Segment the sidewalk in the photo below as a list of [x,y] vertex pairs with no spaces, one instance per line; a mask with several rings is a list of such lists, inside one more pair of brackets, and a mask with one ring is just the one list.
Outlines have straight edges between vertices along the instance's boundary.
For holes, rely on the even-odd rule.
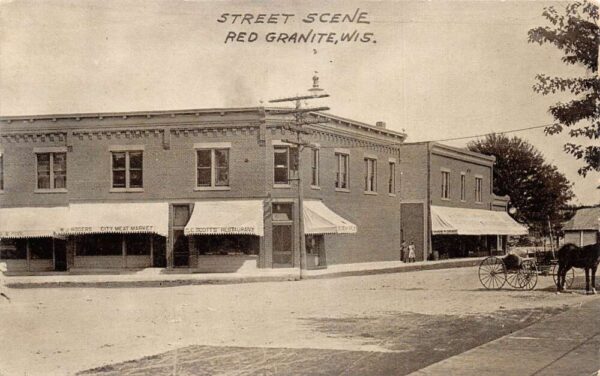
[[459,375],[463,376],[540,375],[561,375],[596,376],[600,370],[600,296],[589,297],[590,301],[561,314],[557,315],[528,327],[422,369],[410,375],[414,376]]
[[8,288],[43,288],[66,287],[99,287],[103,288],[118,287],[163,287],[183,285],[214,284],[227,284],[257,282],[288,281],[303,279],[332,278],[340,277],[402,272],[472,266],[478,265],[482,258],[459,259],[419,262],[409,264],[398,261],[362,263],[338,265],[332,265],[325,269],[309,270],[302,271],[302,279],[298,268],[272,269],[246,269],[231,273],[197,273],[192,269],[170,270],[159,268],[149,268],[136,271],[128,271],[120,270],[109,273],[105,270],[86,274],[65,272],[61,273],[38,273],[34,275],[0,276],[1,282]]

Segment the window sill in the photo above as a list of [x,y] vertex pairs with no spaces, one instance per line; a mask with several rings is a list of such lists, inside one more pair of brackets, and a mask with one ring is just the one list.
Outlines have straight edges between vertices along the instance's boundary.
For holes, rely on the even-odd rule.
[[478,201],[480,202],[476,202],[474,203],[478,205],[482,205],[485,203]]
[[374,191],[364,191],[364,194],[367,195],[378,195],[378,193]]
[[195,186],[194,191],[227,191],[231,190],[231,187],[227,186],[217,186],[213,187],[196,187]]
[[314,190],[321,190],[321,187],[319,186],[311,185],[310,188]]
[[451,201],[451,199],[449,198],[443,198],[442,196],[441,200],[444,201]]
[[34,193],[66,193],[69,191],[66,189],[60,188],[62,189],[36,189],[35,188]]
[[349,193],[350,191],[350,189],[344,188],[335,188],[335,191],[338,192],[342,192]]
[[289,184],[275,184],[274,183],[273,188],[280,189],[287,189],[291,188],[291,185]]
[[388,196],[392,197],[396,197],[397,195],[393,193],[388,193]]
[[112,188],[108,191],[111,193],[137,193],[144,192],[144,189],[142,188]]
[[461,198],[460,202],[464,202],[463,203],[467,201],[462,199]]

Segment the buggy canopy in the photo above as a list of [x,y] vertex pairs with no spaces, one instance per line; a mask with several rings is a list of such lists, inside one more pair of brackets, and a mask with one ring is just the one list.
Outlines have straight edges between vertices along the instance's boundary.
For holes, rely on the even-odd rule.
[[71,204],[69,207],[67,224],[58,231],[65,235],[73,235],[103,233],[154,233],[166,237],[168,233],[168,224],[169,208],[167,203],[150,203],[99,203]]
[[0,208],[0,238],[20,238],[43,237],[54,237],[60,227],[66,225],[68,207],[30,207],[8,208]]
[[203,201],[195,202],[193,212],[184,230],[184,235],[248,235],[263,236],[264,232],[263,217],[263,200],[223,200],[221,201]]
[[327,207],[323,202],[316,200],[306,200],[303,205],[305,230],[305,234],[349,234],[357,232],[357,226],[349,221],[340,216]]
[[457,208],[437,206],[431,205],[431,212],[432,235],[525,235],[529,232],[526,227],[520,224],[513,219],[505,211],[497,211],[478,209]]

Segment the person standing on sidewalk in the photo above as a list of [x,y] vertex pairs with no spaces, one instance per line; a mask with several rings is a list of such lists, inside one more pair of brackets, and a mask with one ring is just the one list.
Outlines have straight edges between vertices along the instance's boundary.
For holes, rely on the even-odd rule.
[[400,253],[400,261],[405,261],[405,252],[407,248],[407,245],[405,241],[403,241],[401,242]]
[[415,247],[413,242],[411,241],[408,247],[408,263],[415,262]]

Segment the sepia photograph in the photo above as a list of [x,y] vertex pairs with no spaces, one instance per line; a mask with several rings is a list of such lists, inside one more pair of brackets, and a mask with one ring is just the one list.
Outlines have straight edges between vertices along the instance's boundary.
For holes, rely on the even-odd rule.
[[0,376],[350,375],[477,376],[600,376],[600,296],[596,292],[596,274],[600,260],[600,2],[596,0],[278,0],[0,0]]

